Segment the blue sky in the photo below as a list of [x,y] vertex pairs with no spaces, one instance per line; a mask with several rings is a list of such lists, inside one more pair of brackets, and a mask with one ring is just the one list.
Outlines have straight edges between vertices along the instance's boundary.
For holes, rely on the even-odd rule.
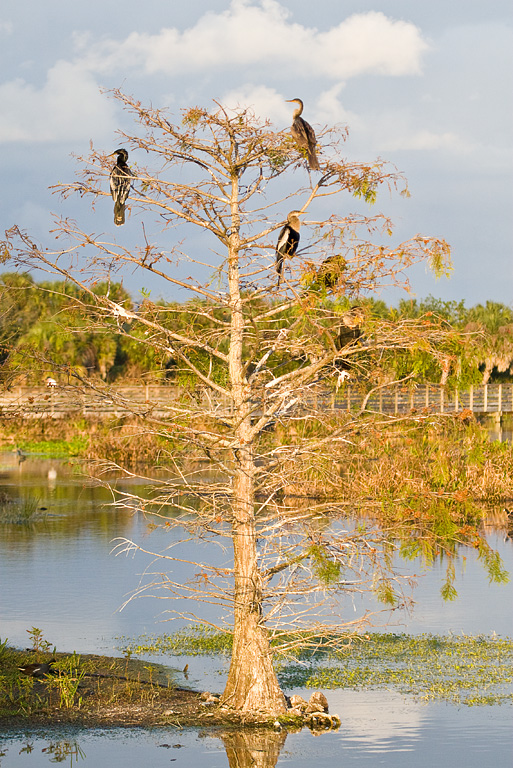
[[[348,158],[368,161],[380,156],[393,162],[408,177],[412,198],[380,199],[377,207],[394,217],[398,240],[418,234],[442,236],[452,245],[455,270],[452,279],[437,281],[421,267],[411,273],[412,287],[419,298],[432,294],[444,299],[464,299],[468,306],[489,299],[513,304],[513,148],[513,12],[510,0],[414,3],[406,0],[345,2],[334,0],[191,0],[188,4],[157,0],[111,2],[64,0],[3,0],[0,9],[0,197],[2,230],[16,223],[44,242],[56,212],[94,223],[95,231],[127,238],[130,232],[113,232],[111,205],[105,197],[92,215],[77,198],[63,202],[48,189],[49,185],[73,180],[78,164],[73,156],[88,152],[89,143],[106,152],[118,147],[116,131],[128,125],[126,114],[99,89],[119,87],[141,99],[177,112],[188,105],[210,106],[214,98],[230,106],[247,104],[282,128],[290,124],[290,106],[284,100],[300,95],[305,102],[305,116],[315,126],[344,122],[350,129],[346,149]],[[125,285],[136,293],[138,280],[126,274]],[[396,293],[383,293],[384,299],[395,301]]]

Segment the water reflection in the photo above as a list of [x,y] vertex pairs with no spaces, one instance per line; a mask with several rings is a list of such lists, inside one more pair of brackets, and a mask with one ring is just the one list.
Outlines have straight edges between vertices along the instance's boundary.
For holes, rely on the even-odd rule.
[[458,708],[444,704],[420,705],[390,692],[345,691],[332,693],[342,719],[341,730],[315,736],[307,729],[295,733],[277,732],[224,732],[169,729],[165,727],[152,730],[47,730],[27,735],[21,732],[4,733],[1,743],[1,768],[42,768],[62,757],[62,765],[89,768],[140,768],[147,765],[160,768],[174,763],[192,768],[271,768],[285,764],[300,768],[330,768],[342,765],[346,768],[381,765],[385,768],[452,768],[463,765],[467,768],[482,768],[487,765],[508,766],[512,764],[511,727],[510,707]]
[[221,735],[226,751],[228,762],[230,768],[275,768],[287,736],[285,729],[279,732],[247,731],[239,731],[227,732]]
[[501,423],[493,425],[493,427],[488,427],[488,436],[491,441],[508,442],[512,442],[513,436],[513,432],[511,428],[511,422],[509,422],[507,428],[504,428]]
[[[342,764],[347,768],[364,765],[436,767],[506,765],[511,761],[510,727],[511,715],[509,707],[458,708],[443,704],[424,705],[389,691],[333,691],[329,693],[330,709],[342,718],[341,731],[314,738],[307,730],[300,733],[216,733],[172,730],[144,731],[43,732],[27,738],[23,733],[3,734],[1,768],[39,768],[57,760],[65,765],[160,768],[173,762],[195,768],[291,765],[324,768]],[[15,456],[0,458],[0,491],[13,499],[37,499],[38,506],[46,508],[47,517],[30,525],[0,525],[0,637],[22,648],[27,644],[27,629],[37,625],[57,650],[112,653],[116,635],[136,636],[172,630],[176,627],[160,624],[159,605],[154,599],[140,599],[117,611],[125,598],[152,563],[139,554],[133,559],[112,557],[112,540],[121,535],[147,544],[149,549],[164,549],[179,532],[150,531],[142,514],[107,506],[112,497],[68,465],[45,460],[36,463],[28,458],[19,465]],[[458,585],[460,597],[455,603],[443,603],[439,595],[444,566],[437,565],[420,578],[416,594],[418,605],[412,616],[393,616],[394,625],[411,632],[448,632],[513,634],[512,600],[513,585],[490,585],[474,551],[466,551],[467,561],[460,560]],[[220,691],[223,686],[222,661],[182,657],[175,662],[181,670],[188,661],[191,687]],[[499,550],[509,571],[513,571],[513,547],[504,534],[493,529],[489,534],[491,546]],[[363,607],[352,597],[345,608],[349,618]],[[211,559],[222,565],[227,556],[214,547]],[[145,484],[139,484],[136,491],[144,495]],[[411,567],[413,573],[421,571],[418,562]]]
[[[49,460],[35,461],[28,459],[19,466],[14,455],[0,457],[0,493],[19,500],[36,499],[38,507],[44,507],[46,517],[29,525],[0,525],[0,582],[3,588],[0,603],[1,637],[7,636],[13,644],[23,647],[27,641],[26,630],[33,626],[41,628],[49,641],[63,651],[112,652],[116,636],[136,636],[170,631],[179,627],[160,623],[168,618],[165,610],[173,605],[171,600],[157,601],[150,594],[131,602],[120,612],[125,599],[141,583],[149,582],[161,567],[152,557],[137,553],[132,557],[113,557],[113,539],[124,537],[142,543],[148,550],[161,551],[180,540],[180,529],[150,531],[142,514],[108,505],[113,500],[107,490],[97,486],[70,465]],[[444,563],[424,571],[419,563],[399,563],[403,573],[419,576],[414,596],[418,604],[412,614],[393,612],[388,626],[411,632],[448,632],[513,634],[513,614],[504,608],[513,601],[513,582],[507,585],[490,584],[474,550],[467,550],[457,565],[459,600],[445,604],[438,595],[444,576]],[[176,550],[184,560],[197,560],[198,547],[206,549],[203,556],[220,568],[229,565],[229,555],[218,547],[196,542],[179,543]],[[348,595],[340,602],[344,616],[350,619],[362,614],[365,609],[375,610],[380,607],[368,596]],[[494,529],[488,534],[491,545],[501,553],[508,571],[513,572],[513,549],[511,539]],[[120,480],[142,495],[149,493],[148,482]],[[205,618],[218,620],[220,608],[212,606],[206,608]],[[174,563],[175,576],[185,579],[189,575]],[[221,688],[223,681],[218,678],[203,685]],[[179,659],[180,670],[189,659]],[[199,677],[193,673],[191,683],[196,684]],[[199,666],[191,660],[192,671]]]
[[[42,629],[45,637],[60,650],[87,653],[114,652],[115,638],[165,631],[161,622],[169,617],[165,612],[170,602],[157,601],[149,594],[131,602],[121,611],[121,607],[141,582],[148,582],[157,568],[151,555],[114,556],[115,539],[122,537],[140,542],[149,550],[161,551],[180,539],[180,530],[163,531],[149,529],[147,520],[138,510],[122,509],[111,505],[112,496],[106,489],[97,485],[69,464],[47,460],[35,461],[29,458],[19,466],[15,455],[0,456],[0,497],[8,505],[21,507],[34,501],[44,516],[26,524],[0,524],[0,582],[2,586],[0,605],[0,635],[21,648],[27,644],[27,630],[34,626]],[[123,479],[116,481],[119,488],[128,488],[143,496],[150,492],[150,484],[145,480]],[[227,555],[217,547],[207,555],[215,565],[225,566]],[[192,559],[197,543],[179,544],[184,558]],[[214,617],[214,607],[207,616]]]

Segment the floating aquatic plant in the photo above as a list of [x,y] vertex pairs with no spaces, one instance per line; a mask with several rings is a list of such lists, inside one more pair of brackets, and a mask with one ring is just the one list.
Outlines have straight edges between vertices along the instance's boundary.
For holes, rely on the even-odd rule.
[[[364,635],[342,635],[338,638],[326,638],[326,642],[318,641],[317,650],[312,652],[306,634],[304,651],[296,644],[297,663],[280,662],[279,650],[276,655],[278,676],[282,686],[289,690],[300,687],[334,689],[392,688],[425,701],[444,700],[458,704],[475,705],[487,705],[512,702],[511,684],[513,680],[513,639],[492,635],[486,636],[372,633]],[[217,632],[210,628],[194,625],[174,633],[157,637],[143,636],[127,644],[133,654],[159,653],[177,655],[225,655],[231,651],[231,634]]]

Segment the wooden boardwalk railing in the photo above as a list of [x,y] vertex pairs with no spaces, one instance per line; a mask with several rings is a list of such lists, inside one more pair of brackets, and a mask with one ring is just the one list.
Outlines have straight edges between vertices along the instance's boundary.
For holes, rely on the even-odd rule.
[[[467,409],[477,414],[513,412],[513,384],[490,384],[472,387],[467,391],[456,391],[448,393],[443,386],[424,384],[413,388],[396,386],[381,388],[370,395],[366,405],[366,410],[397,415],[426,409],[440,413],[455,413]],[[365,394],[349,386],[334,396],[334,407],[350,410],[360,407]]]
[[[147,385],[143,386],[114,386],[108,388],[107,398],[91,390],[85,394],[70,386],[45,387],[27,387],[21,386],[0,392],[0,416],[47,416],[57,418],[69,415],[99,416],[114,415],[121,416],[133,411],[140,412],[151,408],[154,414],[165,416],[177,405],[182,392],[178,387],[170,386]],[[426,410],[439,413],[454,413],[466,409],[478,414],[500,414],[513,412],[513,384],[493,384],[471,387],[468,391],[447,393],[443,387],[423,384],[415,387],[398,386],[382,387],[371,394],[366,405],[367,411],[398,415]],[[354,384],[346,384],[338,392],[322,391],[315,393],[306,390],[296,407],[319,408],[326,411],[333,410],[359,411],[368,391]],[[198,393],[197,401],[198,411],[204,411],[210,408],[219,412],[227,412],[230,408],[229,401]],[[255,403],[255,411],[260,411],[259,406]]]

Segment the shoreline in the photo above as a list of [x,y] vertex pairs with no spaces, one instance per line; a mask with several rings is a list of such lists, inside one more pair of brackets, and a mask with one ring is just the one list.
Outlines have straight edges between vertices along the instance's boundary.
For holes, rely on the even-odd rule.
[[41,677],[27,675],[19,671],[20,662],[36,654],[5,647],[0,658],[3,677],[11,682],[10,713],[4,699],[0,708],[0,725],[3,729],[36,728],[70,726],[81,728],[218,728],[228,729],[255,728],[278,730],[284,727],[297,730],[307,726],[315,731],[337,729],[341,722],[337,717],[319,713],[302,714],[240,713],[220,704],[216,695],[186,688],[171,683],[165,684],[159,680],[158,668],[141,661],[94,655],[37,654],[42,662],[52,662],[52,673]]

